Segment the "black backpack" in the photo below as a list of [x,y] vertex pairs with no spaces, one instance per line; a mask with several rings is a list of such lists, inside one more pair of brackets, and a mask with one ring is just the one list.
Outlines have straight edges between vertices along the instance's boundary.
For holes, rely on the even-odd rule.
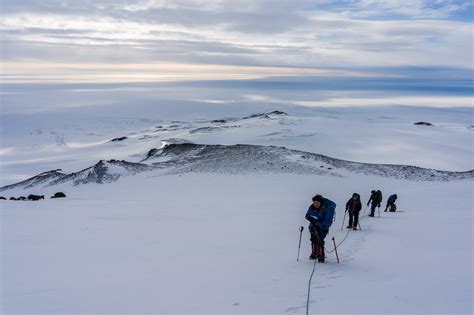
[[382,193],[380,190],[377,190],[375,193],[374,199],[376,202],[377,203],[381,203],[383,198]]

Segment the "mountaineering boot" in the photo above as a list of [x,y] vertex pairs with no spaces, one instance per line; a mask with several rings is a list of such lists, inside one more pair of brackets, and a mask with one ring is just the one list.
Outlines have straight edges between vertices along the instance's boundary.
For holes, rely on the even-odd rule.
[[356,230],[357,230],[357,226],[355,226],[351,229]]
[[350,229],[351,228],[352,228],[349,224],[346,228]]
[[318,262],[323,263],[325,259],[324,246],[325,245],[321,244],[318,247]]
[[318,253],[317,249],[317,245],[313,242],[311,242],[312,248],[312,252],[309,258],[311,260],[313,260],[317,258],[317,253]]

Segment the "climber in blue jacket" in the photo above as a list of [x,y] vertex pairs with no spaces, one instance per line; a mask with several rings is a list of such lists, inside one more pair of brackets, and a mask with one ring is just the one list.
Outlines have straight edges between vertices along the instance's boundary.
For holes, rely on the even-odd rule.
[[332,201],[320,195],[315,195],[312,199],[312,203],[309,207],[305,217],[310,222],[309,229],[311,235],[312,251],[309,259],[314,259],[318,258],[318,262],[324,262],[325,257],[324,248],[324,239],[327,235],[332,224],[335,213],[336,204]]
[[388,198],[385,210],[386,213],[388,209],[390,212],[394,212],[396,211],[396,207],[395,202],[397,199],[397,194],[392,194],[394,195],[389,196],[389,198]]

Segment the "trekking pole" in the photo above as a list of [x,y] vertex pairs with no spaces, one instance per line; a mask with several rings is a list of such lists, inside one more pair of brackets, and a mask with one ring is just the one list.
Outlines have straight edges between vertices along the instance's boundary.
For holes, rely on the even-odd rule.
[[347,210],[344,215],[342,224],[341,228],[341,232],[343,230],[345,219],[347,212]]
[[300,234],[299,241],[298,252],[297,261],[299,261],[299,257],[301,242],[302,236],[302,232],[304,228],[303,226],[300,226]]
[[360,221],[358,221],[359,230],[362,230],[360,223]]
[[335,239],[333,236],[332,238],[334,246],[334,250],[336,254],[337,262],[340,263],[338,256],[336,242],[335,244]]
[[380,204],[378,207],[378,216],[380,219]]

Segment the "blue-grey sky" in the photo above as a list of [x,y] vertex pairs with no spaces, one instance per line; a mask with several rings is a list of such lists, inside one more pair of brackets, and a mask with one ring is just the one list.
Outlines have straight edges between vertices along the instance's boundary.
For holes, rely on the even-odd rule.
[[415,66],[472,68],[472,1],[440,0],[381,1],[367,0],[334,1],[284,0],[128,0],[1,0],[2,58],[4,62],[46,62],[72,64],[79,63],[188,63],[248,66],[309,67],[330,68]]
[[[349,91],[354,95],[366,90],[371,98],[378,91],[402,92],[406,94],[464,96],[472,96],[473,44],[473,1],[443,0],[378,1],[368,0],[328,1],[322,0],[40,0],[1,0],[0,37],[4,94],[10,93],[10,83],[103,83],[189,81],[192,86],[200,86],[196,81],[206,81],[206,86],[231,88],[235,86],[268,89]],[[245,79],[245,83],[233,84],[235,79]]]

